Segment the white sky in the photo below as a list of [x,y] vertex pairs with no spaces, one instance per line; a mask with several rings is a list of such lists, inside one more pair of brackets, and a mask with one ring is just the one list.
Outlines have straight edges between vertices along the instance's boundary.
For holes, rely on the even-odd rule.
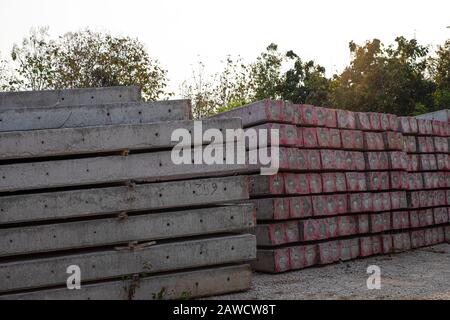
[[240,55],[247,61],[252,61],[271,42],[277,43],[282,51],[292,49],[304,59],[312,59],[326,67],[329,74],[343,68],[349,61],[348,41],[353,40],[359,43],[376,37],[389,44],[400,34],[410,38],[416,36],[420,43],[436,45],[443,43],[450,35],[450,1],[446,0],[379,0],[375,1],[351,0],[312,0],[308,1],[294,0],[259,1],[241,0],[103,0],[0,0],[0,51],[3,57],[9,54],[13,43],[19,43],[32,27],[48,25],[53,36],[87,27],[99,31],[108,31],[118,35],[137,37],[146,44],[151,56],[158,59],[164,68],[169,70],[170,90],[178,92],[179,83],[190,77],[193,65],[200,59],[206,63],[208,72],[220,71],[220,62],[227,54]]

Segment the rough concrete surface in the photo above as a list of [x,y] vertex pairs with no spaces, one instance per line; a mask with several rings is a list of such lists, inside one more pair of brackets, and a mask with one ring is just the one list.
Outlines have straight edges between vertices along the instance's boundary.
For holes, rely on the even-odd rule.
[[93,105],[103,103],[128,102],[136,102],[141,100],[141,89],[136,86],[117,86],[115,87],[91,88],[67,89],[61,90],[26,91],[18,92],[0,92],[0,107],[8,109],[13,108],[33,108],[47,106],[64,106],[87,105]]
[[[287,299],[302,300],[331,299],[343,300],[356,299],[434,299],[450,300],[450,244],[442,244],[432,247],[424,248],[408,252],[391,255],[380,256],[340,263],[322,267],[316,267],[300,271],[277,275],[263,274],[254,274],[252,288],[249,292],[222,296],[214,299],[261,299],[282,300]],[[378,265],[381,269],[381,290],[368,290],[366,285],[368,277],[367,267],[371,265]]]
[[14,290],[41,288],[47,288],[64,285],[67,280],[67,266],[76,265],[83,271],[82,276],[85,282],[118,278],[129,275],[141,273],[154,274],[173,271],[200,268],[212,266],[232,264],[248,261],[256,258],[256,238],[252,235],[233,235],[186,241],[181,241],[144,246],[138,250],[130,250],[124,247],[113,250],[98,251],[87,253],[76,253],[54,257],[32,259],[0,263],[0,293],[5,293]]

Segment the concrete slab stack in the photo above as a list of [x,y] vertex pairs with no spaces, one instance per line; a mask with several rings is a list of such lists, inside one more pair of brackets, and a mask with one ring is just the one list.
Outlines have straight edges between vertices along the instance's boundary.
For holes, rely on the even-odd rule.
[[[256,258],[256,239],[249,232],[256,224],[253,204],[242,204],[248,197],[248,177],[236,175],[247,170],[245,165],[174,164],[170,156],[175,143],[170,140],[174,129],[194,130],[189,101],[141,102],[139,88],[129,87],[19,93],[0,93],[0,299],[159,299],[192,298],[245,290],[250,287],[251,269],[247,262]],[[241,119],[204,120],[203,131],[213,128],[221,130],[242,128]],[[74,266],[80,270],[81,290],[69,290],[66,284],[76,284],[70,281]],[[193,156],[205,147],[187,142]]]
[[442,110],[441,110],[416,116],[417,119],[434,120],[445,122],[450,122],[450,110],[448,109],[444,109]]
[[[274,176],[250,175],[250,196],[256,207],[258,224],[256,230],[258,249],[257,260],[252,265],[257,271],[278,273],[353,259],[408,250],[422,244],[412,241],[416,234],[410,223],[411,196],[410,183],[410,158],[405,147],[404,131],[398,118],[394,115],[375,113],[360,113],[266,100],[220,114],[214,118],[240,117],[246,129],[278,129],[280,133],[280,173]],[[432,219],[428,225],[419,225],[419,229],[428,226],[435,237],[425,245],[429,245],[444,241],[444,230],[448,230],[448,215],[443,216],[448,204],[445,199],[447,182],[441,180],[436,192],[432,191],[441,200],[432,207],[438,208],[439,223]],[[416,141],[423,147],[428,143]],[[439,124],[448,129],[447,124]]]
[[418,119],[411,117],[400,117],[400,127],[406,141],[404,150],[408,153],[409,161],[408,172],[408,194],[411,234],[411,244],[413,248],[449,241],[450,203],[450,163],[449,148],[450,126],[448,122],[424,119]]

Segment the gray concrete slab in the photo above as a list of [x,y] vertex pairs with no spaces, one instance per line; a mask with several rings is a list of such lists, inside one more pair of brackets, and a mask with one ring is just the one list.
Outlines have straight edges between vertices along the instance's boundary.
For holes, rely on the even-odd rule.
[[81,290],[69,290],[65,288],[58,289],[37,291],[12,295],[0,295],[0,300],[157,300],[188,299],[204,297],[236,292],[241,292],[250,289],[251,284],[252,272],[249,265],[239,265],[233,266],[221,267],[149,277],[132,280],[114,281],[95,284],[82,285]]
[[2,240],[0,244],[0,256],[8,256],[47,252],[72,249],[129,243],[133,241],[147,241],[160,240],[220,233],[235,233],[253,228],[256,223],[254,205],[236,205],[230,206],[218,207],[180,211],[173,211],[135,216],[64,223],[26,227],[21,227],[1,230]]
[[[274,273],[281,267],[277,265],[277,264],[280,259],[277,255],[279,251],[283,252],[284,251],[280,249],[278,250],[263,250],[259,249],[257,252],[257,260],[252,263],[252,268],[259,271],[259,272]],[[280,257],[282,256],[281,254]]]
[[289,198],[262,198],[264,199],[250,200],[250,202],[254,204],[257,215],[258,220],[268,221],[277,220],[285,220],[290,218],[289,215],[290,205]]
[[168,100],[170,101],[147,102],[126,102],[106,104],[84,105],[65,107],[56,107],[13,109],[4,109],[0,108],[0,132],[48,129],[75,128],[81,127],[111,125],[128,124],[135,124],[166,121],[188,120],[191,119],[191,105],[189,100]]
[[243,126],[247,128],[253,126],[265,123],[276,122],[297,124],[300,119],[299,108],[289,103],[284,103],[283,101],[267,100],[263,100],[251,104],[240,107],[212,116],[211,118],[228,118],[237,117],[242,119]]
[[417,116],[416,117],[416,118],[421,119],[432,120],[436,120],[445,122],[449,122],[450,118],[450,110],[448,109],[443,109],[445,110],[441,110],[434,112],[428,113]]
[[[6,132],[0,133],[0,160],[26,158],[82,154],[87,154],[125,150],[160,149],[174,147],[179,142],[172,142],[172,133],[178,129],[185,129],[194,133],[194,120],[183,121],[164,122],[129,125],[117,125],[75,128],[24,131]],[[238,129],[242,127],[240,119],[215,119],[202,121],[202,134],[209,129],[216,129],[224,132],[228,129]],[[207,144],[202,141],[183,141],[185,145],[192,145]]]
[[255,197],[267,196],[268,197],[273,197],[277,195],[284,194],[285,188],[285,180],[283,174],[278,174],[273,176],[269,176],[253,175],[249,176],[249,190],[250,196]]
[[229,177],[209,179],[200,179],[137,185],[133,187],[116,187],[56,192],[26,195],[6,196],[0,197],[0,224],[20,223],[25,222],[64,219],[79,217],[89,217],[102,214],[128,212],[147,210],[156,210],[194,206],[205,206],[219,203],[236,201],[248,199],[248,179],[244,176]]
[[117,251],[113,250],[53,257],[4,263],[0,263],[0,292],[30,288],[48,287],[65,284],[69,276],[66,272],[68,267],[74,265],[78,266],[81,271],[81,281],[106,280],[139,273],[144,273],[148,274],[195,268],[248,261],[256,259],[256,238],[251,235],[239,235],[223,237],[179,242],[156,245],[141,249]]
[[27,91],[19,92],[0,92],[0,109],[23,108],[44,107],[49,106],[53,107],[62,106],[88,105],[121,102],[136,102],[141,100],[141,92],[139,87],[135,86],[119,86],[115,87],[95,88],[66,89],[62,90]]
[[[77,159],[14,164],[0,166],[0,192],[6,192],[61,187],[88,185],[104,183],[122,182],[132,180],[159,181],[221,175],[233,175],[246,170],[246,165],[208,164],[183,164],[177,165],[173,163],[171,151],[136,154],[126,156],[112,156]],[[193,148],[191,160],[204,156],[202,148]]]

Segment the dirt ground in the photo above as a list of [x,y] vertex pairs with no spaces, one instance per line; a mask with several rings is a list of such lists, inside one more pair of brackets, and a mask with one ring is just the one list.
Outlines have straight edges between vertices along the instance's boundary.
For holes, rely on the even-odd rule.
[[[393,255],[381,256],[347,262],[278,275],[254,274],[252,289],[248,292],[217,297],[219,299],[245,299],[249,300],[260,299],[278,300],[289,299],[300,300],[307,299],[403,299],[450,299],[450,243]],[[367,269],[371,264],[381,267],[381,290],[367,290],[367,283],[368,276]]]

